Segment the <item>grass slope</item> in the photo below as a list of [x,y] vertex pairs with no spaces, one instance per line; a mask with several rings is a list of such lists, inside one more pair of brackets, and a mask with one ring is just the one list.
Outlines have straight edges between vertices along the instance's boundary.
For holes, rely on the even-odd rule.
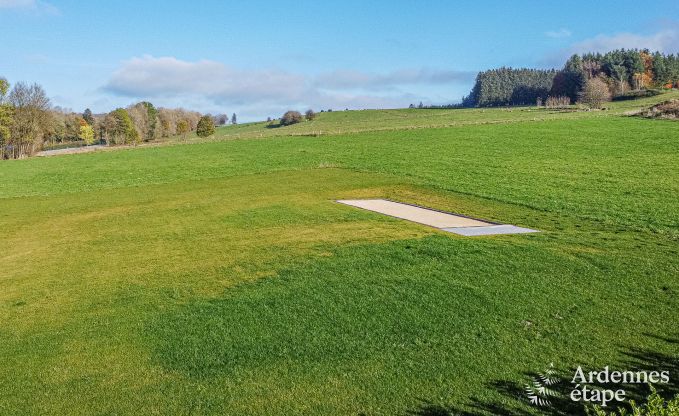
[[[3,269],[0,273],[0,414],[432,414],[465,409],[474,413],[512,408],[530,412],[508,388],[551,362],[564,369],[574,366],[625,366],[631,354],[643,361],[664,356],[663,366],[677,361],[676,345],[666,341],[676,334],[679,305],[678,219],[679,148],[677,123],[612,116],[574,116],[567,112],[562,119],[308,137],[279,137],[266,140],[235,140],[15,161],[0,164],[0,220]],[[334,198],[386,197],[544,230],[536,235],[465,238],[336,204]],[[503,118],[505,110],[487,110],[488,120]]]
[[[575,111],[575,107],[567,110],[560,110],[531,107],[514,107],[494,109],[483,108],[461,109],[409,109],[387,110],[337,111],[317,114],[317,118],[310,122],[305,121],[301,123],[279,128],[276,120],[272,123],[263,122],[242,124],[218,128],[214,139],[219,140],[230,139],[272,137],[295,135],[300,136],[314,136],[333,135],[373,131],[385,131],[422,129],[485,124],[501,124],[523,122],[532,122],[559,119],[576,119],[618,116],[626,112],[648,107],[668,99],[679,98],[679,90],[660,95],[641,99],[608,103],[606,111]],[[183,142],[181,138],[176,137],[165,140],[170,143]],[[193,135],[188,142],[205,141]]]

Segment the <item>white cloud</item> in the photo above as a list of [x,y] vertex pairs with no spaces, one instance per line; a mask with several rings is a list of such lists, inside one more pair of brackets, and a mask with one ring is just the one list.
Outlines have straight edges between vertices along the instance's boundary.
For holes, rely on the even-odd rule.
[[666,53],[679,53],[679,22],[673,21],[668,23],[660,30],[650,34],[621,33],[613,34],[601,34],[596,36],[573,44],[569,47],[558,51],[545,57],[540,63],[546,66],[560,67],[568,57],[574,54],[578,54],[590,52],[599,52],[604,53],[612,50],[624,48],[627,49],[648,49],[652,51],[658,51]]
[[630,33],[621,33],[613,35],[600,35],[593,38],[574,44],[571,49],[574,52],[606,52],[611,50],[623,48],[630,49],[642,49],[646,48],[653,51],[659,51],[669,53],[679,52],[679,29],[669,28],[650,35],[642,35]]
[[397,86],[425,84],[432,85],[474,81],[475,73],[465,71],[420,69],[405,69],[383,74],[366,73],[366,72],[347,70],[339,70],[318,76],[316,80],[316,85],[323,88],[351,89],[358,88],[376,89],[389,88]]
[[49,3],[43,1],[37,0],[0,0],[0,9],[8,9],[27,10],[37,12],[52,14],[58,14],[59,10],[53,5]]
[[552,38],[565,38],[569,37],[573,34],[570,30],[563,28],[560,29],[555,31],[549,31],[545,32],[545,36]]
[[427,98],[402,90],[407,86],[429,86],[450,84],[471,83],[475,74],[461,71],[443,71],[427,69],[409,69],[380,74],[343,70],[311,76],[277,69],[248,70],[229,66],[219,62],[204,60],[192,62],[170,57],[156,57],[148,56],[136,57],[122,63],[121,67],[115,71],[103,89],[115,95],[137,99],[159,99],[166,102],[203,103],[202,107],[216,106],[245,109],[253,115],[264,116],[291,108],[384,108],[404,106]]
[[173,57],[159,57],[145,56],[124,62],[122,67],[115,72],[105,87],[109,91],[120,95],[132,97],[172,97],[180,95],[199,95],[211,98],[216,101],[227,100],[236,103],[252,101],[271,101],[276,102],[283,98],[292,101],[300,99],[308,90],[303,77],[278,70],[269,70],[249,71],[233,68],[217,62],[205,60],[194,62],[181,61]]

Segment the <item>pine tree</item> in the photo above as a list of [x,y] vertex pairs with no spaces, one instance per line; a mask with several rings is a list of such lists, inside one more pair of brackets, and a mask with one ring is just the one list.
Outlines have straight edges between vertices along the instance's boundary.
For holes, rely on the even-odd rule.
[[82,117],[88,125],[93,126],[94,126],[95,121],[92,113],[90,109],[88,108],[83,112]]

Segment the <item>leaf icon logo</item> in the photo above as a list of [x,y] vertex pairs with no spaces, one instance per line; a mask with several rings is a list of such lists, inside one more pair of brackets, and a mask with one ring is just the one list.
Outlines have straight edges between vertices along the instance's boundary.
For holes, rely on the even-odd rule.
[[531,383],[525,385],[525,392],[530,404],[541,407],[552,406],[549,398],[558,396],[558,393],[550,387],[555,385],[560,382],[553,364],[552,362],[549,367],[544,371],[537,374],[538,375],[532,378]]

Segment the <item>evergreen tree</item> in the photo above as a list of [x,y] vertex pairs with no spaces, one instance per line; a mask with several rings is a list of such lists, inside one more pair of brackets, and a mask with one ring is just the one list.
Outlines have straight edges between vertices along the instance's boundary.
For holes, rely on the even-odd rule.
[[90,109],[88,108],[83,112],[82,117],[88,125],[93,126],[94,126],[95,121],[92,113]]
[[557,71],[551,70],[521,69],[501,68],[482,72],[478,74],[475,85],[469,95],[463,99],[463,105],[469,107],[477,107],[515,105],[525,105],[534,104],[538,98],[546,99]]
[[576,101],[580,92],[584,89],[587,79],[587,75],[583,66],[583,59],[578,55],[573,55],[566,63],[563,69],[553,84],[549,95],[558,96],[566,96],[570,98],[572,102]]
[[215,132],[214,122],[212,117],[208,115],[201,117],[198,123],[196,132],[199,137],[208,137],[214,134]]

